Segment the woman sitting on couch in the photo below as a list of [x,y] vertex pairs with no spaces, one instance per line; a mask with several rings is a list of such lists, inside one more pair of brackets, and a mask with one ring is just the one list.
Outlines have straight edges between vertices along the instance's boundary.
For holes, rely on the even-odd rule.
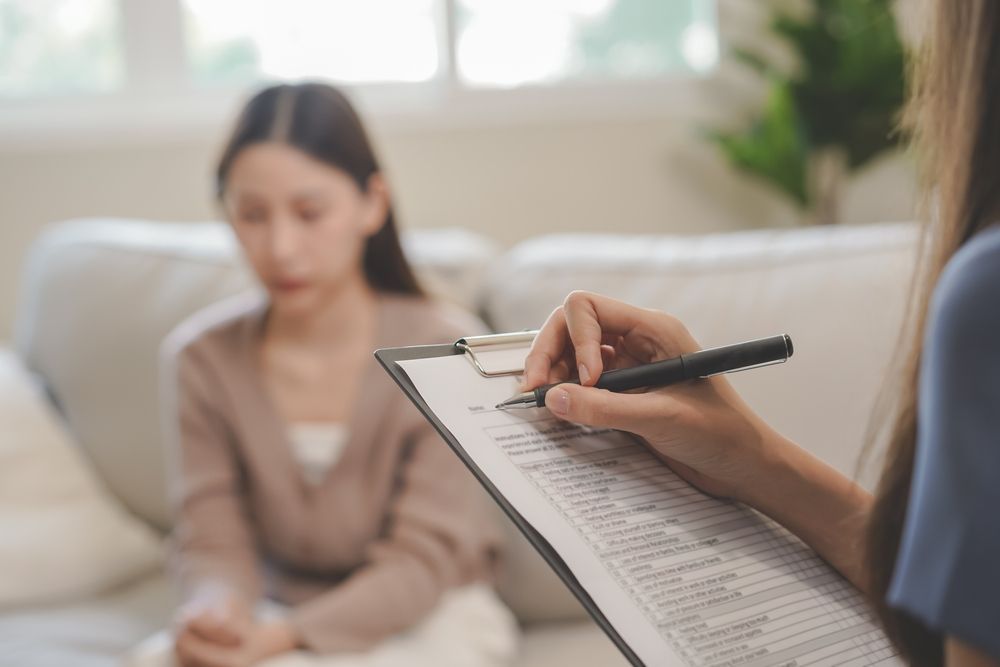
[[[173,495],[177,518],[173,567],[184,595],[172,640],[149,643],[137,653],[162,664],[174,661],[185,667],[248,666],[270,658],[267,665],[501,665],[511,658],[516,639],[513,619],[488,585],[498,544],[472,477],[375,363],[371,353],[376,347],[451,341],[467,333],[476,321],[425,298],[401,250],[387,187],[358,116],[342,93],[324,84],[272,86],[255,96],[244,109],[217,169],[218,196],[247,260],[267,294],[214,305],[182,324],[167,342],[169,421],[176,459]],[[283,607],[261,605],[269,595]]]

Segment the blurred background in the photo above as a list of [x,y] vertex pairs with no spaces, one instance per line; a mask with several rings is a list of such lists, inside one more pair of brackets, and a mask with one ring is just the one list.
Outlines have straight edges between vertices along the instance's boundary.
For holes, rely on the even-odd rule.
[[[585,231],[692,234],[748,228],[828,223],[851,224],[912,219],[914,208],[913,160],[895,148],[886,124],[897,110],[903,86],[896,31],[908,39],[917,1],[888,2],[741,0],[293,0],[0,0],[0,339],[9,338],[17,277],[25,248],[48,222],[98,214],[184,222],[216,219],[210,176],[216,153],[240,103],[258,86],[279,79],[319,78],[345,85],[364,113],[394,188],[404,223],[412,227],[466,227],[505,245],[546,232]],[[816,82],[843,99],[854,89],[871,104],[873,91],[884,91],[876,115],[844,129],[865,105],[830,109]],[[802,126],[813,122],[812,143],[832,121],[823,146],[803,145]],[[871,33],[871,10],[889,16]],[[843,51],[831,66],[829,49]],[[820,148],[837,147],[829,160]],[[824,65],[849,69],[826,73]]]

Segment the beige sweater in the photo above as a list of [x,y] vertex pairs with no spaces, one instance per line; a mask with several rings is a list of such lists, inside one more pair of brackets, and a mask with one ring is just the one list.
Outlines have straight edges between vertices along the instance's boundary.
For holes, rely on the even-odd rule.
[[[290,619],[308,648],[320,652],[361,651],[414,624],[430,611],[447,588],[492,577],[498,538],[475,480],[373,358],[363,376],[358,406],[349,421],[350,439],[341,457],[320,486],[307,483],[293,456],[285,425],[266,392],[257,357],[266,307],[258,297],[244,297],[219,304],[193,316],[173,333],[165,343],[167,428],[173,442],[172,500],[176,511],[173,569],[187,596],[203,584],[226,584],[253,601],[265,593],[292,607]],[[378,347],[450,342],[481,326],[473,319],[422,299],[385,295],[379,301]]]

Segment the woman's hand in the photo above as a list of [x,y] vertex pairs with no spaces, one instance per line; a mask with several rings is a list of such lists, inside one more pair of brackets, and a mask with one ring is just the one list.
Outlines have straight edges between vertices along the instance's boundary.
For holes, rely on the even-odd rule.
[[614,393],[592,387],[603,370],[662,360],[701,349],[681,322],[665,313],[637,308],[609,298],[585,292],[574,292],[554,311],[540,331],[525,362],[524,390],[567,379],[576,371],[582,385],[567,384],[547,391],[545,404],[557,417],[584,424],[618,429],[638,435],[683,478],[708,493],[737,499],[767,514],[799,536],[863,590],[868,584],[856,544],[860,543],[871,505],[871,496],[847,478],[776,432],[748,407],[724,376],[689,381],[640,393]]
[[281,620],[258,622],[253,619],[252,606],[237,596],[218,588],[203,590],[178,613],[174,653],[181,667],[249,667],[269,657],[294,649],[298,643],[296,634],[289,624]]
[[702,349],[680,321],[665,313],[643,309],[592,293],[574,291],[550,316],[536,338],[525,363],[524,389],[579,376],[581,386],[569,384],[548,391],[545,405],[559,418],[592,426],[617,428],[640,436],[682,477],[710,494],[749,501],[771,457],[784,445],[783,440],[749,408],[723,375],[636,393],[616,393],[591,387],[603,371],[663,360]]
[[252,624],[252,605],[222,585],[205,585],[198,590],[188,603],[179,610],[175,618],[175,624],[179,635],[186,633],[196,636],[207,642],[231,647],[242,643],[246,632]]
[[298,644],[297,637],[293,629],[286,621],[277,620],[254,623],[248,630],[243,641],[235,646],[222,645],[207,641],[201,637],[190,633],[183,633],[179,635],[175,644],[175,653],[179,662],[182,667],[251,667],[266,659],[295,649]]

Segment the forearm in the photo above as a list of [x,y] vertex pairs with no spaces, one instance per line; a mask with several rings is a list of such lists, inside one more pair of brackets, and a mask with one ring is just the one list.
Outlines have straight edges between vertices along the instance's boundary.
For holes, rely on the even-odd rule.
[[262,594],[263,585],[257,567],[255,554],[241,550],[207,550],[180,548],[175,548],[170,556],[170,567],[171,573],[183,597],[189,599],[208,593],[224,592],[252,607]]
[[446,586],[415,559],[404,557],[394,561],[373,563],[361,569],[331,590],[296,607],[288,618],[303,645],[318,653],[354,652],[367,650],[385,639],[414,625],[428,613],[438,601]]
[[807,544],[862,591],[867,591],[866,571],[864,567],[864,533],[872,503],[872,496],[857,484],[794,443],[772,431],[768,436],[767,453],[753,484],[739,499],[780,523]]

